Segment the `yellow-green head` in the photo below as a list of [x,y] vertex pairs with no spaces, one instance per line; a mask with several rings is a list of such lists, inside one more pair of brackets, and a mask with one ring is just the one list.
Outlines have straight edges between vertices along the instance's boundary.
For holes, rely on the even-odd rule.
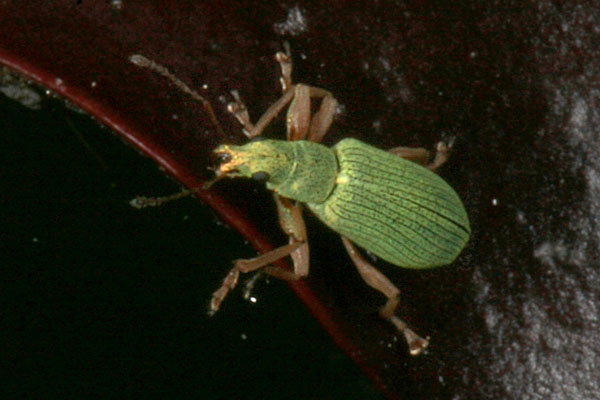
[[226,177],[242,177],[251,178],[266,183],[267,188],[285,197],[303,202],[319,203],[325,200],[335,185],[335,178],[337,174],[337,161],[331,149],[317,143],[302,141],[261,140],[250,142],[242,146],[228,145],[220,145],[213,151],[224,159],[217,171],[217,180]]

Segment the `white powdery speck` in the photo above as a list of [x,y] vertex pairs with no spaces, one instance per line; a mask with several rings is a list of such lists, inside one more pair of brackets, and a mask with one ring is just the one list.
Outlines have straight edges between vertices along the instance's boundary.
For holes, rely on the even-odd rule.
[[306,18],[302,9],[297,5],[288,11],[287,19],[283,22],[277,23],[274,24],[274,30],[277,34],[282,35],[288,35],[295,36],[299,35],[307,30],[307,23]]

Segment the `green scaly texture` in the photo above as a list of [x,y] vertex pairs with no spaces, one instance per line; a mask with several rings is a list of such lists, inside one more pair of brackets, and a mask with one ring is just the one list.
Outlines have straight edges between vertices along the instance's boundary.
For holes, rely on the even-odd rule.
[[332,148],[338,160],[339,168],[337,183],[328,199],[321,203],[307,203],[308,207],[329,227],[388,262],[406,268],[427,268],[449,264],[455,259],[467,243],[471,232],[466,211],[456,192],[440,177],[424,167],[353,139],[344,139]]

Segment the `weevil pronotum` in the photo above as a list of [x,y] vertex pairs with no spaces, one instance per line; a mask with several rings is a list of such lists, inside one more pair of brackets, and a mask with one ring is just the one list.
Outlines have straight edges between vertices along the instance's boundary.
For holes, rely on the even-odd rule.
[[[449,147],[439,142],[433,162],[427,164],[430,154],[426,149],[398,147],[385,152],[355,139],[344,139],[330,148],[320,144],[334,118],[338,103],[329,91],[304,84],[294,84],[291,79],[292,67],[290,51],[284,52],[277,52],[276,58],[281,68],[282,96],[253,125],[245,106],[234,91],[235,102],[229,104],[228,109],[242,125],[244,134],[249,138],[256,138],[289,103],[286,120],[287,140],[254,140],[242,146],[220,145],[213,151],[223,159],[212,183],[223,178],[247,177],[262,181],[274,194],[281,227],[289,237],[288,244],[252,259],[238,260],[210,301],[210,313],[216,312],[227,295],[237,284],[240,274],[260,270],[282,279],[294,280],[307,276],[309,271],[309,249],[302,209],[303,204],[329,227],[341,235],[344,246],[365,282],[385,296],[387,301],[380,310],[381,317],[389,321],[404,334],[411,354],[420,354],[429,342],[415,333],[394,313],[399,303],[399,289],[359,253],[355,244],[392,264],[406,268],[424,269],[448,264],[454,261],[469,240],[470,228],[467,213],[456,192],[441,178],[433,172],[446,161]],[[178,79],[162,66],[140,55],[129,58],[133,63],[156,71],[201,102],[218,130],[222,131],[209,102]],[[288,256],[293,260],[293,272],[270,265],[275,261]],[[318,112],[311,116],[311,98],[322,98]]]

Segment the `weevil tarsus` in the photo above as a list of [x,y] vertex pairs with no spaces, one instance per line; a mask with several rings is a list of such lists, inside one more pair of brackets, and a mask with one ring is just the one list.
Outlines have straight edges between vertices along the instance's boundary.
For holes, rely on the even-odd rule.
[[214,315],[219,309],[223,301],[229,293],[236,287],[239,280],[240,273],[247,273],[261,269],[265,272],[282,279],[291,280],[297,280],[304,276],[300,273],[295,271],[293,272],[269,265],[275,262],[290,255],[304,244],[304,242],[293,242],[251,259],[246,259],[236,260],[233,267],[228,273],[221,286],[213,293],[209,307],[209,315]]
[[276,60],[280,64],[281,72],[280,82],[284,93],[291,87],[292,83],[292,77],[293,66],[290,47],[288,42],[284,42],[284,48],[285,52],[277,52],[275,56]]
[[437,143],[434,158],[430,164],[425,166],[429,169],[435,172],[440,167],[448,161],[452,144],[452,140],[447,144],[441,141]]
[[397,328],[397,330],[403,333],[405,338],[408,345],[410,354],[414,356],[421,354],[429,345],[429,337],[423,338],[418,335],[411,329],[408,326],[405,322],[393,314],[388,320]]
[[251,134],[254,130],[254,125],[251,123],[249,113],[245,105],[242,101],[237,90],[232,90],[231,93],[234,101],[228,104],[227,108],[228,112],[232,114],[239,122],[242,126],[243,132],[248,138],[252,138]]

